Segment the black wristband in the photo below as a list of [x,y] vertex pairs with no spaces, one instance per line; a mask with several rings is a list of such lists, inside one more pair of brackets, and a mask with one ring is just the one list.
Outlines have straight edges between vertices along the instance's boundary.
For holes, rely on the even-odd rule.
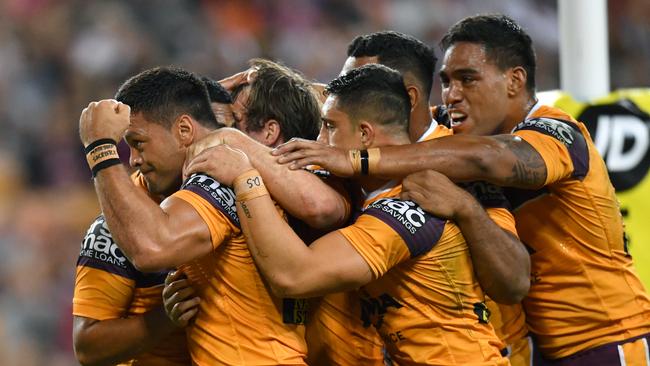
[[360,151],[361,171],[361,175],[368,175],[369,169],[368,156],[368,151],[364,149]]
[[95,165],[91,170],[93,178],[97,176],[98,172],[106,168],[110,167],[114,165],[121,164],[121,160],[117,158],[113,158],[101,162]]
[[105,144],[110,144],[118,146],[115,140],[108,138],[104,138],[94,141],[84,148],[84,153],[87,154],[91,152],[95,147]]

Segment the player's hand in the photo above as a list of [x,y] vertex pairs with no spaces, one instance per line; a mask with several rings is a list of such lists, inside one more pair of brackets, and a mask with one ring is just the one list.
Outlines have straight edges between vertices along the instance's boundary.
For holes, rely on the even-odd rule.
[[245,84],[251,84],[255,78],[257,73],[258,68],[254,66],[253,67],[235,74],[229,77],[219,80],[219,83],[227,90],[232,93],[238,86]]
[[117,141],[121,140],[130,122],[130,107],[127,105],[112,99],[108,99],[97,102],[92,102],[82,111],[79,122],[79,132],[81,142],[86,146],[95,141],[100,139],[107,138]]
[[232,146],[239,146],[239,139],[246,136],[240,131],[233,128],[220,128],[209,133],[205,136],[191,145],[187,150],[185,164],[186,165],[198,155],[203,152],[203,151],[212,147],[224,144]]
[[184,180],[195,173],[203,173],[213,178],[224,185],[232,186],[234,180],[243,173],[253,168],[247,155],[240,150],[222,144],[207,149],[202,152],[193,158],[186,166],[183,173]]
[[424,210],[429,213],[440,218],[453,220],[464,215],[471,215],[473,209],[477,208],[475,199],[466,191],[455,184],[444,175],[433,170],[425,170],[410,175],[405,178],[402,183],[402,188],[401,199],[414,201]]
[[342,177],[349,177],[354,175],[353,166],[349,159],[348,151],[315,141],[293,138],[291,140],[279,146],[271,152],[274,156],[278,156],[278,163],[283,164],[290,164],[289,168],[293,170],[301,169],[309,165],[317,165],[337,176]]
[[163,290],[163,299],[165,311],[172,323],[178,327],[186,327],[198,312],[199,308],[200,298],[195,295],[195,291],[191,286],[186,278],[179,271],[169,272],[165,280],[165,286]]

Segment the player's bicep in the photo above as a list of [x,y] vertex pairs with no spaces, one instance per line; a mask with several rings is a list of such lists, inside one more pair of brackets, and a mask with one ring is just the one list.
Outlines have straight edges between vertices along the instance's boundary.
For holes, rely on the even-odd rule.
[[213,250],[212,244],[211,231],[208,224],[195,208],[195,207],[182,199],[172,196],[161,203],[161,208],[165,211],[169,218],[169,229],[174,245],[167,249],[163,256],[169,258],[169,263],[175,266],[186,263],[192,260],[204,256]]
[[97,324],[100,320],[92,318],[81,316],[73,315],[73,337],[76,344],[80,339],[93,325]]
[[572,122],[550,118],[535,118],[523,122],[516,127],[513,133],[527,143],[537,154],[543,163],[546,171],[542,185],[546,185],[569,178],[583,179],[589,168],[589,150],[587,142],[579,127]]
[[314,293],[309,295],[316,295],[342,291],[358,288],[370,282],[373,278],[372,272],[370,266],[345,236],[338,231],[334,231],[322,237],[311,244],[310,249],[312,252],[310,263],[305,264],[306,271],[304,280],[320,284],[319,288],[314,288]]
[[492,137],[501,143],[505,153],[505,159],[499,159],[503,165],[502,172],[495,183],[505,186],[533,189],[542,187],[546,181],[547,173],[547,169],[546,164],[540,153],[531,145],[519,136],[507,135],[499,135]]

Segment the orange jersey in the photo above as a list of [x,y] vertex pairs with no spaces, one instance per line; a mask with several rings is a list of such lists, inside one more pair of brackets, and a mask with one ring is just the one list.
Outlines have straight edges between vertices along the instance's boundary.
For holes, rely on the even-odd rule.
[[[325,295],[320,301],[314,303],[311,309],[310,320],[307,324],[307,337],[309,345],[309,352],[310,364],[321,365],[384,365],[383,342],[376,330],[372,327],[364,327],[360,319],[361,311],[357,290],[344,293],[337,293]],[[452,134],[452,130],[433,122],[418,141],[421,141]],[[358,202],[356,206],[362,206],[364,202]]]
[[[510,206],[505,197],[501,188],[484,182],[463,183],[461,186],[468,190],[479,201],[493,221],[502,228],[516,235],[515,220],[509,210]],[[521,304],[507,305],[496,303],[487,297],[486,302],[491,314],[490,320],[499,338],[508,345],[516,342],[526,336],[528,332],[526,325],[524,312]],[[453,134],[453,130],[448,127],[449,123],[448,115],[444,106],[435,106],[431,108],[433,115],[440,124],[434,125],[420,138],[419,142]]]
[[[141,315],[162,305],[162,290],[166,273],[144,273],[137,271],[120,250],[108,230],[104,217],[100,216],[91,225],[82,243],[80,255],[77,264],[73,304],[73,315],[100,320],[116,319]],[[142,365],[190,365],[190,360],[185,340],[185,332],[181,328],[146,352],[123,365],[137,364]]]
[[[162,291],[166,273],[144,273],[137,270],[124,255],[112,238],[103,216],[99,216],[89,228],[81,246],[81,250],[77,264],[73,303],[73,315],[100,320],[116,319],[141,315],[162,305]],[[141,354],[122,365],[187,365],[191,363],[186,343],[184,330],[179,329],[147,352]],[[134,184],[144,190],[146,185],[141,175],[137,172],[130,176]]]
[[[353,365],[384,366],[383,343],[377,332],[373,328],[363,327],[360,318],[360,311],[359,298],[356,291],[329,294],[309,301],[309,312],[306,324],[306,338],[308,346],[308,364],[312,366],[342,366]],[[310,171],[322,178],[329,186],[335,189],[346,198],[347,217],[352,206],[360,206],[360,189],[349,181],[332,176],[328,172],[316,167],[311,167]],[[294,231],[308,244],[326,233],[306,226],[290,217],[289,223]]]
[[[510,204],[506,199],[502,188],[485,182],[473,182],[460,184],[477,199],[485,209],[489,217],[501,228],[517,236],[516,223],[513,215],[510,211]],[[528,332],[523,308],[521,304],[500,304],[486,297],[486,304],[491,314],[490,321],[495,329],[497,335],[505,344],[509,346],[524,338]]]
[[541,351],[547,358],[560,358],[607,343],[619,341],[650,332],[650,300],[634,270],[632,259],[627,250],[624,238],[623,224],[614,190],[610,182],[604,162],[598,153],[584,125],[555,107],[540,106],[512,131],[527,142],[543,157],[547,173],[544,189],[536,191],[511,190],[509,197],[516,209],[515,215],[518,233],[531,252],[532,282],[529,294],[524,303],[529,328],[536,336]]
[[256,268],[240,228],[236,210],[234,192],[206,175],[194,175],[172,196],[183,200],[191,205],[206,223],[210,231],[213,248],[212,252],[181,267],[182,271],[186,274],[201,299],[199,311],[193,324],[187,328],[189,349],[194,363],[198,365],[270,365],[305,364],[306,350],[303,325],[289,323],[300,323],[306,311],[305,301],[289,301],[272,297]]
[[361,321],[361,312],[359,296],[356,291],[329,294],[319,299],[315,299],[310,305],[310,315],[307,325],[307,337],[309,348],[309,365],[318,366],[374,365],[379,366],[384,366],[383,342],[374,328],[370,327],[364,327]]
[[489,322],[483,294],[475,277],[467,246],[458,227],[453,223],[430,216],[414,203],[397,199],[402,186],[393,184],[384,190],[369,196],[365,204],[365,209],[352,226],[339,230],[367,262],[375,279],[361,289],[361,319],[365,327],[372,325],[378,330],[392,359],[399,365],[432,364],[492,365],[509,363],[500,354],[501,344]]

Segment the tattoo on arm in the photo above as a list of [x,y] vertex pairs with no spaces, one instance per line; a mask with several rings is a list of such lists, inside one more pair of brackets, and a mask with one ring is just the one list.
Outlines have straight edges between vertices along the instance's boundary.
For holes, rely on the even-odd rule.
[[240,204],[247,218],[251,219],[252,217],[252,216],[247,206],[244,202],[241,202]]
[[522,188],[540,188],[546,182],[547,172],[545,162],[539,153],[528,143],[519,137],[510,135],[495,136],[495,138],[504,144],[506,148],[516,157],[516,160],[510,176],[504,178],[504,185]]

